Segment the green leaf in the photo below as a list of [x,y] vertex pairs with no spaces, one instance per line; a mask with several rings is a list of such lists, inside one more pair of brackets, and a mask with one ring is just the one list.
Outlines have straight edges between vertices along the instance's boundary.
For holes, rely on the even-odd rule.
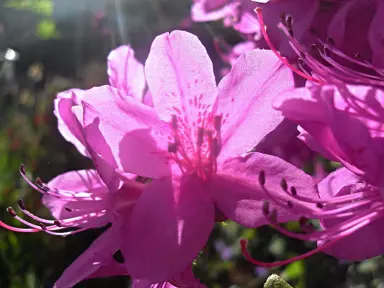
[[37,24],[36,31],[36,35],[40,38],[46,40],[59,37],[59,35],[56,29],[56,23],[51,19],[46,19],[41,21]]
[[287,266],[284,270],[282,276],[285,280],[295,280],[299,278],[303,275],[305,269],[304,262],[302,261],[297,261],[287,265]]
[[52,16],[53,12],[53,4],[52,0],[9,0],[5,2],[4,7],[9,8],[11,8],[19,10],[28,10],[40,15],[48,16]]

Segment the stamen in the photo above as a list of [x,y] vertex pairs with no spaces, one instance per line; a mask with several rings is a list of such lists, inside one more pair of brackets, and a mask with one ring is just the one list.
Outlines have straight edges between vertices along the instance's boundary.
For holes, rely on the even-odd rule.
[[263,203],[262,210],[265,217],[268,217],[270,212],[269,207],[269,202],[265,200]]
[[262,9],[258,6],[255,10],[256,13],[260,24],[261,30],[262,33],[265,40],[272,51],[283,63],[285,65],[298,75],[308,80],[318,84],[322,84],[322,82],[317,79],[313,77],[310,77],[289,63],[286,58],[282,57],[272,43],[267,33],[265,23],[263,20]]
[[10,231],[16,232],[19,233],[32,233],[39,232],[42,230],[40,229],[36,229],[24,228],[20,228],[12,226],[9,225],[1,221],[0,222],[0,226]]
[[197,131],[197,136],[196,143],[198,148],[201,147],[202,143],[203,145],[204,137],[204,132],[205,134],[204,128],[200,127],[199,127]]
[[301,255],[293,257],[289,259],[281,261],[269,262],[264,262],[253,259],[250,255],[247,250],[247,240],[243,239],[240,240],[241,249],[244,256],[247,260],[253,264],[264,267],[270,267],[268,268],[286,265],[296,261],[301,260],[318,253],[325,250],[326,248],[330,247],[339,241],[350,235],[358,230],[371,223],[377,219],[382,217],[381,213],[374,212],[370,213],[363,218],[357,219],[358,222],[354,223],[352,227],[345,233],[327,242],[321,246],[317,247],[317,248],[310,251]]
[[265,175],[265,171],[263,170],[261,170],[258,175],[258,180],[260,185],[263,186],[265,185],[266,181]]
[[8,207],[6,210],[11,216],[15,218],[17,215],[15,211],[12,207]]
[[289,190],[288,189],[288,185],[285,179],[283,178],[280,183],[281,188],[285,191]]
[[19,199],[18,201],[18,205],[21,210],[26,210],[24,202],[22,199]]

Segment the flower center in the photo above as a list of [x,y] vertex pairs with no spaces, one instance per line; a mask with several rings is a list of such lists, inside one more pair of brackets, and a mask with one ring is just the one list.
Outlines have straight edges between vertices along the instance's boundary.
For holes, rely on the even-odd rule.
[[173,140],[174,141],[168,144],[168,152],[170,153],[170,157],[179,167],[182,173],[197,173],[204,181],[217,171],[217,163],[216,159],[219,154],[221,146],[221,139],[220,135],[222,116],[215,116],[212,118],[209,114],[200,121],[199,126],[192,125],[193,129],[179,116],[173,115],[171,124],[172,126]]

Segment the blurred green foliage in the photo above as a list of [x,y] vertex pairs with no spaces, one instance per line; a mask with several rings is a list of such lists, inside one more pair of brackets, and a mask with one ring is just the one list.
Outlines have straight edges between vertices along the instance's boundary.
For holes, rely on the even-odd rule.
[[9,8],[13,8],[21,10],[26,10],[45,16],[52,16],[53,10],[53,4],[52,0],[7,0],[4,5],[4,7]]

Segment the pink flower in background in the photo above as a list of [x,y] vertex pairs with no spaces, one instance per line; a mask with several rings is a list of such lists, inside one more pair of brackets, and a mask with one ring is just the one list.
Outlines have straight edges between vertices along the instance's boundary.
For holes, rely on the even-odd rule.
[[[346,1],[332,4],[331,9],[319,12],[314,19],[309,36],[302,39],[298,37],[290,16],[283,17],[277,27],[285,34],[294,53],[299,57],[296,65],[280,55],[281,47],[275,45],[272,33],[264,29],[267,16],[259,6],[256,10],[261,27],[261,31],[269,47],[283,63],[292,69],[297,74],[313,83],[318,84],[330,83],[334,84],[343,83],[383,86],[383,74],[378,57],[374,58],[368,43],[371,47],[375,47],[376,55],[380,55],[382,47],[379,43],[381,38],[377,23],[381,17],[382,5],[374,1]],[[359,25],[358,29],[352,29],[358,23],[352,15],[356,15],[362,11],[362,15],[365,25]],[[356,30],[366,29],[363,36],[358,39],[366,39],[366,41],[354,41]],[[376,11],[374,18],[370,19],[366,14],[373,13]],[[378,8],[377,12],[374,7]]]
[[282,111],[283,115],[299,124],[300,138],[313,150],[318,152],[327,158],[341,163],[353,172],[376,184],[381,181],[380,160],[376,155],[382,153],[381,142],[383,135],[384,112],[383,107],[383,91],[379,89],[368,86],[342,85],[335,86],[331,85],[296,89],[282,93],[274,105],[277,109]]
[[[212,64],[203,46],[195,36],[185,32],[176,31],[170,34],[163,34],[155,39],[145,66],[146,78],[153,98],[154,108],[150,108],[132,99],[124,97],[113,87],[97,87],[94,92],[98,99],[97,105],[84,103],[84,137],[102,162],[119,171],[132,173],[154,179],[144,190],[132,213],[131,220],[125,224],[123,253],[128,271],[137,279],[148,279],[154,283],[172,278],[183,271],[196,257],[207,241],[215,220],[216,208],[228,218],[250,227],[255,227],[266,223],[262,211],[263,200],[273,194],[278,198],[281,193],[280,182],[282,177],[303,194],[316,195],[311,177],[277,157],[252,152],[244,157],[240,156],[251,149],[284,119],[272,108],[271,101],[284,90],[293,87],[292,75],[269,51],[255,50],[241,56],[231,71],[221,82],[217,89],[214,78]],[[295,215],[281,209],[281,221],[296,219]],[[100,138],[104,139],[107,145],[99,145]],[[109,159],[117,159],[115,164]]]
[[214,46],[215,44],[216,51],[221,58],[223,62],[229,66],[229,67],[222,69],[220,73],[222,77],[229,73],[230,69],[241,55],[256,48],[255,42],[251,41],[247,41],[241,42],[232,47],[232,46],[227,43],[223,40],[219,39],[215,39],[214,42]]
[[191,9],[191,17],[193,21],[198,22],[214,21],[223,19],[225,26],[232,26],[241,33],[248,34],[254,34],[259,32],[259,24],[253,12],[255,4],[247,0],[196,0]]
[[[261,47],[265,46],[264,41],[261,41],[261,25],[266,25],[269,34],[269,38],[282,54],[286,56],[291,56],[295,55],[289,45],[288,41],[282,35],[278,28],[278,24],[281,20],[282,15],[288,15],[297,39],[305,39],[309,41],[310,37],[309,31],[319,9],[320,0],[292,0],[276,1],[226,0],[210,1],[212,0],[196,0],[191,9],[192,20],[199,22],[213,21],[223,19],[226,26],[231,26],[239,32],[246,35],[252,35],[252,40],[256,40],[256,46]],[[257,7],[263,8],[264,22],[260,24],[253,10]]]
[[[244,242],[242,247],[248,259],[257,265],[272,266],[283,265],[306,257],[321,251],[339,258],[347,260],[361,260],[371,258],[383,254],[384,248],[381,239],[381,233],[384,224],[383,175],[383,124],[384,120],[383,107],[383,91],[372,87],[347,85],[339,86],[324,85],[324,86],[296,89],[281,95],[275,106],[287,117],[298,123],[301,133],[300,138],[310,147],[332,160],[341,162],[345,167],[333,172],[320,182],[318,186],[320,199],[286,191],[291,197],[288,205],[295,211],[302,214],[305,233],[300,234],[289,231],[273,223],[276,229],[289,236],[302,240],[318,242],[318,248],[312,251],[285,261],[270,263],[264,263],[251,259],[245,250]],[[322,230],[316,230],[304,220],[312,218],[321,220]],[[306,208],[312,203],[317,205],[317,209],[311,211]],[[308,210],[302,212],[303,207]]]
[[365,60],[380,68],[384,68],[384,62],[382,58],[384,47],[381,39],[382,39],[384,35],[380,26],[383,21],[384,13],[384,2],[377,0],[368,1],[360,0],[354,0],[350,1],[345,1],[342,6],[332,20],[328,29],[328,36],[334,40],[335,46],[346,54],[346,55],[353,56],[357,54]]

